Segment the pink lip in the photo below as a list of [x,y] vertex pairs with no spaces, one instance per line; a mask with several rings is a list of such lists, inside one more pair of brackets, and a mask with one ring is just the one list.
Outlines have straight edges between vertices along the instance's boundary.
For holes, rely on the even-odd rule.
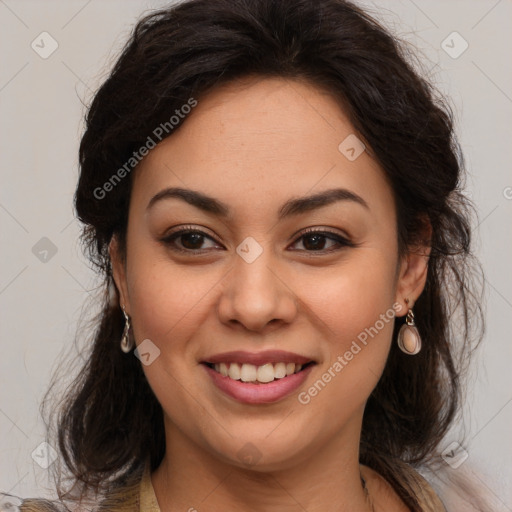
[[250,404],[260,404],[276,402],[291,394],[302,385],[314,365],[310,365],[300,372],[273,381],[265,384],[260,384],[248,383],[232,379],[224,376],[219,373],[205,364],[202,364],[215,385],[219,389],[232,398],[240,402]]
[[305,364],[314,360],[294,353],[278,350],[268,350],[256,353],[241,351],[232,351],[214,355],[204,359],[203,363],[210,363],[214,364],[219,363],[230,363],[235,362],[241,364],[252,364],[256,366],[260,366],[271,362],[272,364],[282,362],[287,363],[292,362],[296,364]]

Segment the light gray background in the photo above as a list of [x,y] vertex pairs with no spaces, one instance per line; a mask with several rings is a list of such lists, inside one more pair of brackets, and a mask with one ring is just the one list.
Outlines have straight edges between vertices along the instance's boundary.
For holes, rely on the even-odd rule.
[[[47,473],[30,456],[45,438],[38,408],[54,367],[64,348],[73,346],[81,310],[92,311],[86,301],[96,281],[78,247],[79,224],[73,217],[72,200],[77,177],[77,151],[84,111],[81,99],[87,102],[107,72],[136,19],[146,10],[164,5],[163,1],[110,0],[50,1],[0,0],[0,41],[1,45],[0,94],[1,129],[0,136],[1,173],[0,214],[2,245],[0,275],[1,339],[0,376],[0,490],[25,497],[49,495]],[[454,1],[389,0],[380,2],[362,2],[386,24],[421,50],[425,67],[441,89],[451,97],[457,116],[458,131],[469,170],[468,191],[478,207],[479,224],[474,231],[478,254],[485,266],[487,290],[487,335],[472,368],[469,397],[465,405],[468,458],[460,468],[477,476],[493,497],[495,510],[512,510],[512,444],[511,440],[512,408],[510,321],[512,314],[511,232],[512,192],[511,158],[512,74],[510,63],[512,0],[474,0]],[[440,45],[451,32],[457,31],[470,46],[459,58],[451,58]],[[58,42],[58,50],[43,60],[30,45],[45,30]],[[43,236],[51,240],[58,252],[43,263],[32,251]],[[456,429],[444,444],[457,439]],[[449,44],[461,49],[459,40]]]

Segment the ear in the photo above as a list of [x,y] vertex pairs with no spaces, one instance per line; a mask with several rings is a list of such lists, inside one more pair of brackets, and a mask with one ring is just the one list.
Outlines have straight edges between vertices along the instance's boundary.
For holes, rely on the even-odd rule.
[[120,306],[124,306],[126,313],[130,315],[130,306],[128,298],[126,275],[126,264],[125,255],[121,253],[119,241],[116,235],[113,235],[109,245],[109,254],[111,263],[113,279],[119,294],[120,300]]
[[[428,270],[428,265],[431,248],[431,238],[432,228],[430,222],[427,220],[422,223],[424,227],[419,237],[420,241],[408,247],[408,251],[402,258],[399,269],[396,290],[396,302],[402,305],[401,313],[396,316],[404,316],[413,305],[421,294],[425,286]],[[410,301],[406,304],[405,299]]]

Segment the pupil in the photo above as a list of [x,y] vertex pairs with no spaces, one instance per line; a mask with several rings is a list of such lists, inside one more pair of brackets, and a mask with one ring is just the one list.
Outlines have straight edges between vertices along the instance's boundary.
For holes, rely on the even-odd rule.
[[183,235],[182,236],[182,245],[187,248],[190,249],[198,249],[202,245],[203,239],[203,235],[196,233],[191,233]]
[[[304,247],[305,245],[306,249],[318,249],[322,250],[325,245],[325,237],[322,235],[318,235],[314,234],[316,235],[309,235],[305,237]],[[313,241],[313,243],[308,243],[307,241]]]

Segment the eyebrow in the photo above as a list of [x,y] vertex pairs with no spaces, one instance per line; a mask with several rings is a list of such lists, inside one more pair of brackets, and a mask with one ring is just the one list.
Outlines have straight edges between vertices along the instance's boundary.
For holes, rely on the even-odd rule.
[[[324,207],[339,201],[350,201],[360,205],[369,210],[369,206],[363,198],[351,191],[341,188],[337,188],[327,190],[308,196],[291,199],[284,203],[278,211],[278,220],[297,215]],[[170,187],[162,190],[152,197],[145,210],[151,209],[158,202],[168,199],[175,198],[183,200],[189,204],[205,212],[224,218],[230,217],[230,208],[224,203],[212,197],[206,195],[200,192],[189,189]]]

